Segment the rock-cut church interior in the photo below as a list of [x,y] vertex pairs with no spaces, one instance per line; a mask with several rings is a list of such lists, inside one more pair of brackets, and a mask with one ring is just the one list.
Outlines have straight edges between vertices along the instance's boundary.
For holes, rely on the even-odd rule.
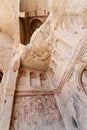
[[87,130],[87,33],[87,0],[0,0],[0,130]]

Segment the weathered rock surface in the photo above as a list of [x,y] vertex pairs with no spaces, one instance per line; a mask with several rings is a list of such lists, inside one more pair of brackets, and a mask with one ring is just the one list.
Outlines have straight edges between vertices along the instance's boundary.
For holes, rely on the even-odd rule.
[[[87,130],[87,67],[87,0],[50,0],[46,1],[34,0],[24,0],[26,1],[18,0],[5,0],[0,0],[0,49],[0,112],[0,130],[38,130]],[[31,24],[34,19],[37,23],[33,25],[35,31],[32,36],[32,31]],[[23,38],[23,42],[31,40],[26,46],[25,43],[21,43],[21,38]],[[43,24],[37,29],[39,25],[38,20]],[[6,6],[7,2],[8,3],[7,7]],[[31,7],[29,7],[31,2]],[[48,12],[49,14],[47,18]],[[42,6],[43,1],[44,3]]]

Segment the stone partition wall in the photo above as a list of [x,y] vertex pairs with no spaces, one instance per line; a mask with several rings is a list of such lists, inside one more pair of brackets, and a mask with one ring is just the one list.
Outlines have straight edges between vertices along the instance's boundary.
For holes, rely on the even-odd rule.
[[47,5],[48,1],[49,0],[42,0],[44,1],[39,0],[35,1],[37,0],[28,0],[30,1],[27,0],[23,1],[25,0],[21,0],[20,3],[20,11],[23,12],[29,12],[29,16],[36,16],[36,13],[38,17],[38,15],[41,16],[46,16],[47,15],[48,7],[48,3]]

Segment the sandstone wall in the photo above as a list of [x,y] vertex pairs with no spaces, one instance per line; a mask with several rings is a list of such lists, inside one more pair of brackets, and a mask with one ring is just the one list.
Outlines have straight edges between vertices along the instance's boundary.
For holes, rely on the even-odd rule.
[[24,0],[26,1],[22,0],[20,2],[20,7],[21,11],[28,12],[36,10],[36,11],[40,10],[38,11],[43,10],[41,11],[46,10],[47,10],[47,1],[49,0],[42,0],[44,1],[38,0]]
[[13,19],[13,14],[11,5],[9,1],[5,1],[1,0],[0,3],[0,30],[10,35],[10,37],[14,38],[13,37],[14,29],[13,25],[14,27],[14,19],[13,21],[14,17]]

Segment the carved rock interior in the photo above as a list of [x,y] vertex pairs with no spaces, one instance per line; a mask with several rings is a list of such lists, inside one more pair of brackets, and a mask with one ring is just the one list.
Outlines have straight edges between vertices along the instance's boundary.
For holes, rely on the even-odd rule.
[[87,0],[37,0],[0,0],[0,130],[64,130],[87,130],[87,66]]

